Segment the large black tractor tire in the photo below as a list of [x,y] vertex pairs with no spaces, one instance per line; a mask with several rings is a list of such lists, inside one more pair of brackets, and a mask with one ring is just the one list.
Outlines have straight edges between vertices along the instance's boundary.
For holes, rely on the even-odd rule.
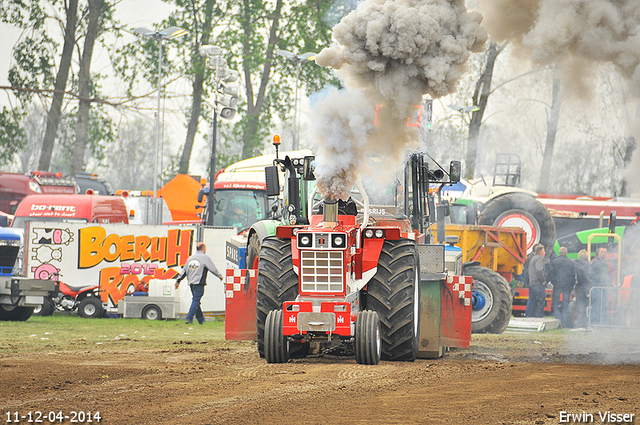
[[[269,313],[273,310],[281,310],[284,301],[294,301],[299,292],[298,285],[298,278],[293,269],[291,245],[291,240],[273,237],[263,239],[258,264],[256,322],[257,320],[257,345],[260,356],[264,357],[265,322]],[[290,347],[291,358],[305,357],[309,350],[309,344],[291,342]]]
[[103,307],[102,301],[96,297],[86,297],[79,303],[78,308],[78,313],[81,317],[86,318],[97,318],[104,317],[106,312]]
[[356,319],[355,338],[355,359],[358,364],[371,365],[375,365],[379,363],[381,355],[381,339],[379,319],[377,313],[369,310],[359,312]]
[[556,229],[554,221],[547,208],[530,194],[517,192],[513,192],[497,196],[484,204],[478,219],[479,225],[522,227],[527,233],[528,238],[527,245],[529,249],[536,243],[541,243],[549,252],[552,248],[556,239]]
[[503,276],[487,268],[478,266],[473,266],[464,268],[464,274],[473,278],[472,325],[472,333],[489,333],[500,334],[504,332],[508,326],[511,317],[512,307],[512,298],[509,284]]
[[377,272],[367,286],[366,305],[367,310],[375,311],[379,318],[382,343],[381,352],[381,359],[395,361],[414,361],[418,352],[418,341],[420,316],[419,293],[419,260],[415,241],[404,239],[389,241],[385,241],[379,259]]
[[264,351],[264,356],[267,363],[285,363],[289,360],[290,356],[289,341],[287,337],[283,336],[283,310],[272,310],[267,316],[265,326]]
[[51,299],[47,297],[45,297],[41,306],[37,307],[34,308],[33,315],[36,316],[51,316],[55,310],[55,305]]
[[260,239],[257,233],[253,232],[249,237],[247,245],[246,264],[246,269],[257,269],[261,247]]

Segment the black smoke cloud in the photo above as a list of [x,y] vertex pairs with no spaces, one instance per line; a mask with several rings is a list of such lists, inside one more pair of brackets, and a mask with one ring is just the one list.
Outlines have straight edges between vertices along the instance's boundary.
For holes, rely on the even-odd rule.
[[[346,199],[357,175],[363,172],[366,155],[380,156],[394,162],[399,161],[407,146],[417,140],[417,130],[407,126],[407,119],[415,111],[414,106],[420,104],[425,94],[435,98],[455,92],[457,83],[465,71],[465,65],[471,52],[482,51],[488,37],[481,25],[482,18],[479,13],[467,10],[464,0],[367,0],[359,4],[356,10],[344,17],[334,29],[335,44],[321,51],[315,59],[319,65],[333,67],[345,86],[346,90],[330,90],[317,105],[311,124],[311,131],[318,145],[317,170],[318,188],[325,197]],[[378,122],[374,126],[377,105],[385,114],[377,114]]]

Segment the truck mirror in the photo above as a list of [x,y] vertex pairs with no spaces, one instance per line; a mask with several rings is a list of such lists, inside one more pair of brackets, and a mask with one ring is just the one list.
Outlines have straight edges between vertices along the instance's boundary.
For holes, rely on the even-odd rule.
[[277,166],[265,166],[265,176],[266,188],[267,196],[275,196],[279,195],[279,179]]
[[222,198],[217,202],[215,210],[218,212],[222,212],[223,211],[226,204],[226,198]]
[[200,203],[202,202],[204,198],[204,194],[205,190],[204,188],[200,188],[197,195],[197,202]]
[[305,156],[304,158],[303,173],[303,179],[306,181],[311,181],[315,180],[315,156]]
[[451,161],[450,166],[449,177],[450,183],[457,183],[460,181],[461,177],[461,162],[457,160],[453,160],[455,161]]

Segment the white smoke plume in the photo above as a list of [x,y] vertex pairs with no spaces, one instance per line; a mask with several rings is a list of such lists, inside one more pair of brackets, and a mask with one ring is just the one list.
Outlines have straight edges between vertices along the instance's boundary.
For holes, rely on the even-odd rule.
[[366,0],[334,27],[335,44],[319,53],[315,59],[319,65],[333,67],[346,86],[346,90],[333,90],[322,100],[312,120],[311,129],[318,144],[316,176],[319,190],[326,197],[334,199],[348,199],[350,189],[365,163],[364,156],[368,154],[383,157],[394,162],[399,161],[407,145],[418,140],[418,130],[407,126],[407,121],[426,93],[434,98],[452,93],[465,70],[465,65],[470,53],[483,50],[487,37],[486,31],[480,25],[482,18],[478,12],[467,11],[464,0]]
[[498,42],[509,39],[523,48],[518,50],[528,55],[532,61],[541,64],[562,64],[565,69],[563,82],[570,83],[582,82],[581,87],[588,87],[583,78],[588,72],[594,62],[614,64],[620,73],[631,82],[631,86],[637,96],[640,92],[640,6],[637,0],[481,0],[485,18],[485,25],[492,39]]
[[[564,88],[573,95],[585,98],[593,95],[593,85],[590,78],[595,63],[611,63],[629,84],[629,92],[637,98],[640,94],[640,2],[636,0],[480,0],[486,18],[484,23],[492,39],[498,42],[509,39],[519,47],[515,50],[539,65],[561,64],[561,76]],[[636,150],[632,163],[624,173],[633,195],[638,197],[640,190],[637,184],[640,155]],[[640,140],[638,125],[630,122],[628,132]]]

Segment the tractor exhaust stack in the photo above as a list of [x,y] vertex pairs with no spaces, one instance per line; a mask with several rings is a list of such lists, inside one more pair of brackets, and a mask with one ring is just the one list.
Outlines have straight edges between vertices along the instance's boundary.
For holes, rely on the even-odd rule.
[[324,200],[323,217],[323,228],[332,228],[336,227],[337,223],[338,209],[338,200],[332,200],[327,198]]

